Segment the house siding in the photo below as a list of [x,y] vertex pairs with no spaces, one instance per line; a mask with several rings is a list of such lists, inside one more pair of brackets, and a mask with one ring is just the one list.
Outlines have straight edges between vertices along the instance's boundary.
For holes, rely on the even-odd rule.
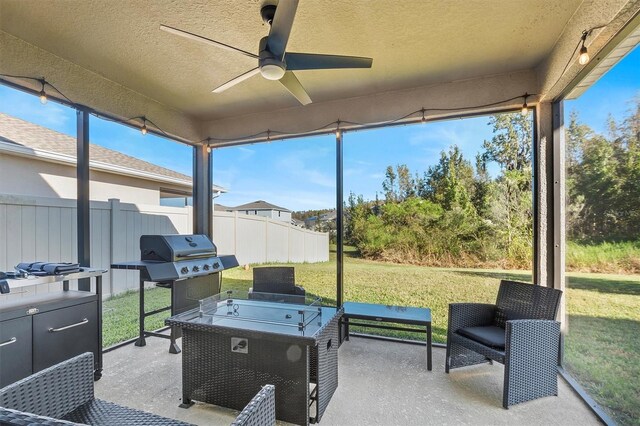
[[[44,197],[74,199],[77,193],[76,174],[75,165],[69,165],[0,153],[0,194],[7,194]],[[111,198],[117,198],[126,203],[138,203],[156,205],[160,204],[160,187],[185,191],[190,187],[175,185],[99,171],[91,170],[90,175],[90,195],[92,200],[99,201],[106,201]]]

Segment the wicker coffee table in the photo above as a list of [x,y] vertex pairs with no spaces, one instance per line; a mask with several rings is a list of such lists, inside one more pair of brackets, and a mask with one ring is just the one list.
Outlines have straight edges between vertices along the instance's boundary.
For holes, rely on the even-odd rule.
[[239,410],[243,408],[265,383],[276,385],[276,417],[280,420],[297,424],[313,423],[320,420],[338,384],[338,330],[342,309],[321,306],[320,300],[307,297],[253,293],[231,291],[202,300],[199,308],[176,315],[165,321],[167,325],[181,327],[183,332],[182,357],[183,407],[189,407],[194,400]]

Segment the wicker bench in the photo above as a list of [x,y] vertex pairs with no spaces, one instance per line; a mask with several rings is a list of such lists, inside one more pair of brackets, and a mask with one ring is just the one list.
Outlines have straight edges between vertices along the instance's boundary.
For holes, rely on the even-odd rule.
[[[93,361],[93,353],[85,353],[53,366],[0,389],[0,424],[19,425],[76,425],[80,424],[99,425],[126,425],[130,426],[145,425],[191,425],[184,422],[164,417],[94,398]],[[236,426],[275,426],[275,393],[273,385],[265,385],[249,403],[232,424]]]

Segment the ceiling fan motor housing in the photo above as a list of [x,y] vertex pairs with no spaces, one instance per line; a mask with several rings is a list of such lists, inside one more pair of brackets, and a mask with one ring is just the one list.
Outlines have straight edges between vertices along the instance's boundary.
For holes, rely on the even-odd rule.
[[284,75],[286,71],[286,66],[285,62],[277,58],[268,50],[267,45],[268,37],[263,37],[260,42],[259,52],[259,66],[261,75],[268,80],[280,80]]
[[275,4],[265,4],[261,9],[261,15],[262,19],[266,24],[271,25],[272,22],[275,15],[276,9],[277,8]]

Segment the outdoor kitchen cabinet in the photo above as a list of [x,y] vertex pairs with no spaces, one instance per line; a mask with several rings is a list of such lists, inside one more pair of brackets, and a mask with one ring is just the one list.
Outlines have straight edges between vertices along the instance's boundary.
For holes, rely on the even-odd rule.
[[32,359],[31,318],[27,317],[22,317],[0,322],[0,388],[5,386],[29,375],[32,373]]
[[20,299],[0,308],[0,352],[0,387],[1,387],[74,356],[86,352],[93,352],[97,358],[99,349],[98,342],[97,306],[96,295],[88,292],[70,291]]
[[[94,375],[97,380],[102,372],[101,278],[97,271],[91,276],[96,278],[96,292],[71,290],[60,279],[62,290],[4,301],[0,306],[0,388],[67,359],[85,352],[92,352],[94,356]],[[22,283],[11,280],[13,290],[21,286],[41,284],[40,281]],[[58,277],[47,277],[37,280],[48,280],[54,282]],[[84,278],[87,274],[82,275],[77,274],[68,279]]]

